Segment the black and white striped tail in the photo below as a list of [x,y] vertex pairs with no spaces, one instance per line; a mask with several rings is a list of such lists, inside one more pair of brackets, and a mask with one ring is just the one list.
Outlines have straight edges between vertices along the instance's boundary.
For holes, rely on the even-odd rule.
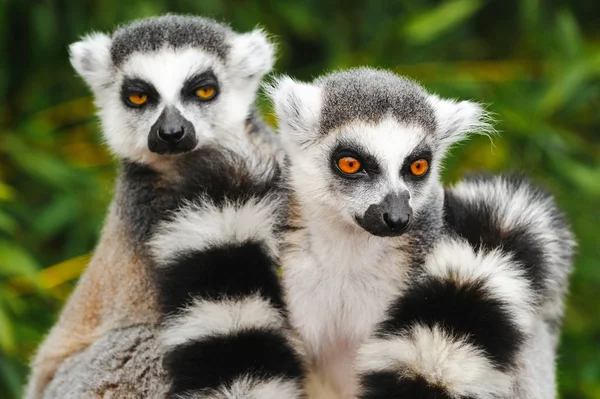
[[[357,366],[361,381],[363,399],[398,397],[440,398],[514,398],[519,381],[531,377],[519,375],[532,371],[523,366],[523,355],[534,339],[539,320],[560,323],[564,293],[570,271],[574,244],[570,231],[549,196],[519,179],[496,177],[463,182],[446,193],[446,220],[449,228],[446,237],[434,246],[406,292],[393,303],[373,337],[360,349]],[[550,385],[555,379],[550,375],[546,378]],[[553,353],[553,346],[544,350]]]
[[421,270],[405,293],[395,301],[389,309],[386,318],[378,327],[375,336],[359,349],[358,369],[362,383],[362,398],[414,397],[425,398],[508,398],[511,392],[517,355],[533,323],[533,301],[530,285],[513,257],[500,251],[477,252],[464,240],[447,239],[437,244],[427,258]]
[[208,195],[178,210],[171,219],[161,224],[151,243],[157,265],[156,276],[165,316],[163,338],[165,351],[164,366],[172,382],[170,398],[205,398],[294,399],[303,397],[303,365],[292,344],[278,274],[278,247],[276,236],[282,204],[276,193],[254,196],[250,193],[235,200],[224,199],[216,204]]
[[557,334],[563,319],[565,293],[568,287],[568,279],[573,267],[575,243],[572,233],[563,214],[557,208],[551,195],[518,175],[495,176],[484,175],[467,178],[445,192],[445,220],[449,231],[467,239],[474,248],[491,250],[500,249],[514,256],[533,288],[537,312]]

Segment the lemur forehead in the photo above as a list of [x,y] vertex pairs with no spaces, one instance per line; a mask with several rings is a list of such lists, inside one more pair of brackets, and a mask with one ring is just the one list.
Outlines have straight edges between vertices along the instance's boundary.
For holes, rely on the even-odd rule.
[[113,63],[117,66],[121,65],[135,52],[143,53],[156,51],[168,46],[173,49],[191,47],[199,48],[216,55],[224,61],[228,56],[230,45],[229,37],[233,35],[233,31],[228,27],[207,18],[176,15],[165,15],[141,20],[122,27],[114,33],[110,50]]
[[357,68],[331,74],[316,80],[315,84],[323,88],[323,101],[320,120],[320,129],[322,134],[341,127],[349,123],[361,120],[379,124],[386,116],[391,116],[399,122],[406,124],[416,124],[422,126],[426,132],[434,132],[436,128],[436,123],[433,109],[427,101],[428,94],[416,83],[387,71],[364,68]]

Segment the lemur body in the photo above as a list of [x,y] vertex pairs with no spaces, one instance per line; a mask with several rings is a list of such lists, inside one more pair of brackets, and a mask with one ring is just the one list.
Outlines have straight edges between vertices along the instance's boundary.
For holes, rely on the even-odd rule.
[[[486,131],[485,114],[476,103],[442,100],[409,81],[387,72],[363,68],[331,74],[306,85],[283,77],[271,90],[282,136],[290,159],[290,184],[293,194],[294,213],[283,256],[284,277],[292,323],[299,333],[317,378],[334,386],[340,397],[384,398],[393,397],[454,398],[550,398],[555,396],[553,367],[547,365],[554,357],[556,339],[548,324],[559,322],[573,247],[572,236],[551,199],[524,182],[499,177],[463,183],[445,193],[439,181],[441,161],[450,146],[464,138],[468,132]],[[534,353],[541,356],[538,361],[525,358]]]
[[[41,347],[34,361],[27,397],[86,397],[110,395],[117,397],[159,397],[167,391],[177,392],[172,363],[163,370],[160,364],[165,348],[158,324],[177,311],[189,311],[164,306],[174,298],[166,294],[170,285],[162,279],[177,267],[164,267],[177,257],[166,248],[159,252],[150,240],[160,240],[160,232],[171,219],[171,213],[184,206],[191,218],[194,211],[227,211],[230,218],[237,218],[238,208],[254,204],[281,206],[279,199],[270,192],[252,191],[260,186],[276,186],[278,147],[272,135],[253,110],[255,94],[262,76],[272,68],[274,49],[260,30],[239,35],[225,26],[204,18],[170,15],[135,22],[119,29],[112,35],[94,34],[71,46],[71,63],[93,91],[106,142],[121,161],[121,172],[102,238],[93,258],[58,321]],[[237,328],[236,305],[229,303],[233,318],[210,324],[211,311],[218,307],[217,297],[201,297],[208,306],[203,336],[188,337],[198,342]],[[270,329],[271,337],[280,338],[283,353],[288,349],[282,309],[255,298],[255,304],[272,315],[279,330]],[[233,388],[248,391],[273,389],[257,377],[246,383],[238,381]],[[264,249],[263,275],[276,274],[267,267],[277,254],[275,244]],[[229,233],[232,244],[240,231],[229,225],[222,227],[219,244],[225,242]],[[228,389],[218,375],[212,375],[211,385],[196,388]],[[256,245],[271,241],[270,230],[264,230]],[[203,235],[187,237],[188,242],[196,240],[207,248],[212,242],[202,242]],[[173,352],[184,340],[177,343],[168,345],[167,353]],[[231,195],[238,201],[230,204],[222,201]],[[295,352],[288,351],[292,364],[296,359]],[[296,385],[288,378],[284,381],[291,389]],[[244,306],[243,298],[235,298],[238,306]],[[197,316],[204,314],[201,308],[195,310]],[[116,339],[122,344],[109,347]],[[214,286],[213,294],[224,286]],[[269,216],[277,221],[278,212]]]

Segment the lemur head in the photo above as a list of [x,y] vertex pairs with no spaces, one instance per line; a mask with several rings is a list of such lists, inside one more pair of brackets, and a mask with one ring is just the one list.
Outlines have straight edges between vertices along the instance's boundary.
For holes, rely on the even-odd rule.
[[261,79],[272,67],[275,50],[262,31],[257,30],[244,34],[237,34],[227,27],[211,20],[198,17],[168,15],[137,21],[122,27],[110,35],[95,32],[70,46],[71,64],[93,90],[105,137],[110,147],[118,156],[127,160],[146,163],[168,155],[189,152],[226,132],[243,132]]
[[331,74],[309,83],[297,82],[287,77],[278,79],[270,90],[279,122],[280,131],[290,157],[292,186],[301,201],[314,204],[353,226],[358,226],[376,236],[398,236],[408,231],[434,212],[441,214],[443,191],[439,178],[442,158],[452,144],[464,138],[469,132],[490,130],[484,110],[477,104],[465,101],[458,102],[443,99],[428,93],[416,83],[387,71],[359,68]]

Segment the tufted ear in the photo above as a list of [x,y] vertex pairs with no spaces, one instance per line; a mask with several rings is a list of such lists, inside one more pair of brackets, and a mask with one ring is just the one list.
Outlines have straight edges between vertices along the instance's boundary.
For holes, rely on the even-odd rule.
[[494,133],[489,113],[485,111],[481,105],[470,101],[462,101],[458,102],[454,100],[442,99],[435,95],[429,95],[429,101],[435,112],[438,138],[444,148],[467,138],[470,133],[486,134],[487,135]]
[[300,145],[312,140],[317,137],[319,130],[319,126],[322,103],[322,90],[320,87],[307,83],[298,82],[287,76],[276,79],[266,90],[273,103],[279,126],[279,130],[284,137],[288,137],[294,142]]
[[84,37],[81,41],[71,44],[69,48],[70,58],[71,63],[76,71],[86,82],[94,91],[102,86],[107,84],[111,80],[112,60],[110,52],[111,42],[111,38],[105,34],[99,33],[94,33]]
[[250,79],[259,80],[273,68],[274,60],[275,46],[269,41],[265,32],[260,29],[256,29],[251,32],[243,34],[236,35],[233,41],[231,52],[231,64],[237,72],[239,77],[243,79]]

